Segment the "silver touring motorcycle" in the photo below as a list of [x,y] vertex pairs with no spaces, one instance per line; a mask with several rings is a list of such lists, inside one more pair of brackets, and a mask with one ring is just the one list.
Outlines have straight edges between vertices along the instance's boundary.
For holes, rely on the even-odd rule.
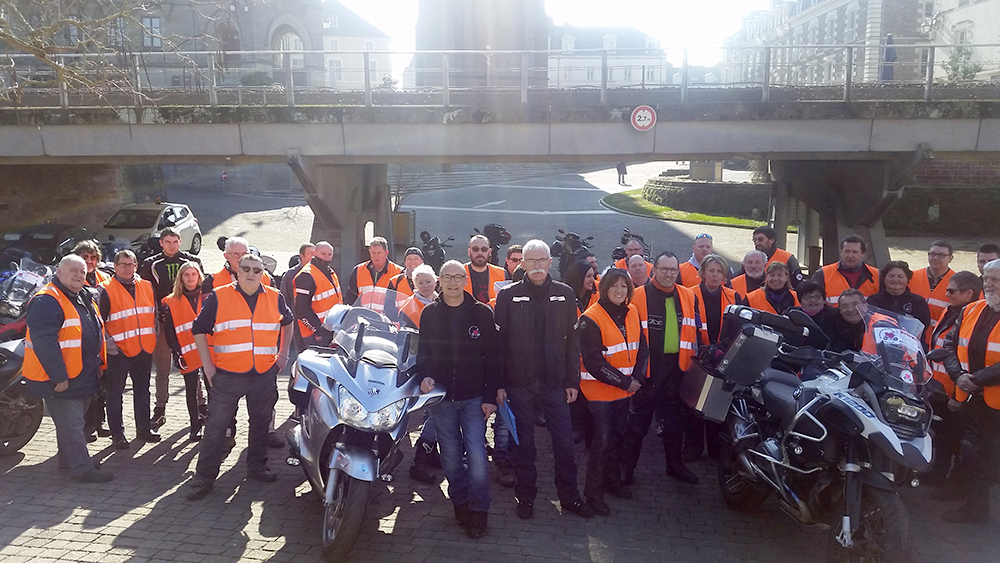
[[[398,447],[407,436],[408,414],[444,399],[445,391],[441,385],[429,393],[421,393],[415,367],[417,332],[408,328],[400,328],[393,318],[396,294],[390,291],[385,294],[362,296],[353,308],[338,304],[327,315],[323,326],[336,333],[329,348],[313,347],[300,353],[293,368],[289,391],[300,422],[286,434],[290,449],[289,464],[301,466],[313,488],[323,499],[322,545],[325,557],[332,562],[346,559],[359,534],[374,479],[391,480],[390,473],[403,457]],[[385,313],[366,308],[383,303],[389,304]]]
[[911,551],[907,513],[897,491],[897,485],[917,486],[916,472],[927,470],[933,457],[929,427],[933,412],[921,395],[922,386],[932,377],[920,343],[921,323],[873,308],[862,312],[867,329],[861,352],[836,353],[823,350],[829,340],[803,311],[792,311],[784,317],[738,306],[726,308],[722,346],[705,349],[685,375],[681,393],[686,403],[708,419],[723,423],[718,479],[723,501],[733,510],[750,513],[774,493],[782,510],[802,524],[829,530],[828,561],[908,562]]

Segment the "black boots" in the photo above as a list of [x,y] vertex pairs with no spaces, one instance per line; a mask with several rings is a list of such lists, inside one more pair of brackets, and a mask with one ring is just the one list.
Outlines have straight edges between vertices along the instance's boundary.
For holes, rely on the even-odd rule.
[[664,433],[663,438],[666,462],[666,474],[682,482],[690,484],[698,484],[698,477],[686,467],[682,459],[682,440],[681,436],[671,437]]

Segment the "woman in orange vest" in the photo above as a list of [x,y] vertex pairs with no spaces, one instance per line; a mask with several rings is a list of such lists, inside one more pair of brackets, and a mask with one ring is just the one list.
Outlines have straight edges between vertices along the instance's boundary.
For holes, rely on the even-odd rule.
[[766,266],[765,282],[764,286],[750,293],[747,297],[749,307],[774,314],[783,314],[791,308],[800,305],[798,299],[789,282],[789,273],[787,265],[781,262],[771,262]]
[[586,501],[599,515],[608,516],[610,509],[604,500],[605,491],[622,498],[631,498],[631,492],[620,481],[625,424],[628,417],[629,399],[646,381],[645,375],[649,352],[636,307],[630,304],[633,289],[630,277],[625,270],[612,268],[603,276],[598,303],[590,306],[580,318],[577,329],[580,336],[581,354],[585,370],[581,374],[580,391],[587,398],[594,423],[594,435],[590,448],[584,491]]
[[412,273],[415,292],[403,301],[399,309],[400,314],[397,322],[404,326],[410,326],[419,330],[421,311],[438,297],[436,290],[437,284],[437,277],[432,267],[424,264],[415,267]]
[[200,312],[204,297],[200,288],[205,280],[197,263],[189,261],[181,265],[175,278],[173,292],[162,299],[167,342],[177,365],[184,379],[186,400],[190,421],[190,441],[201,441],[202,431],[207,412],[200,409],[198,398],[202,363],[191,331],[194,320]]

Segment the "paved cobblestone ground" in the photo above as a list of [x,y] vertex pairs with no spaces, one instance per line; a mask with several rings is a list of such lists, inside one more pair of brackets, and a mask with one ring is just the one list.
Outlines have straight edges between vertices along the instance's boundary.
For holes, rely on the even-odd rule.
[[[272,450],[271,468],[279,474],[279,481],[269,484],[244,480],[245,409],[241,409],[239,444],[224,463],[215,491],[201,502],[187,502],[183,485],[193,473],[199,445],[188,441],[182,384],[176,373],[161,444],[134,444],[130,451],[114,451],[105,437],[89,447],[116,479],[104,485],[78,484],[57,470],[54,426],[47,416],[34,440],[18,454],[0,459],[0,561],[7,563],[54,561],[181,561],[215,563],[239,561],[321,561],[320,532],[321,503],[298,469],[284,464],[284,450]],[[540,490],[533,520],[525,521],[516,518],[512,491],[494,484],[489,534],[478,541],[468,539],[453,521],[451,505],[440,486],[418,484],[408,477],[409,451],[392,484],[376,483],[352,562],[496,561],[501,562],[571,561],[616,562],[675,561],[690,562],[816,562],[824,560],[825,534],[796,525],[770,500],[755,514],[741,515],[728,511],[719,499],[712,460],[705,458],[691,465],[702,481],[698,486],[685,486],[662,476],[662,449],[652,436],[647,439],[632,500],[608,499],[613,515],[585,521],[572,514],[561,514],[555,494],[547,434],[540,428]],[[950,506],[926,498],[926,488],[905,491],[917,562],[996,562],[1000,541],[996,523],[964,526],[942,523],[938,514]],[[278,406],[279,421],[286,421],[292,407],[283,399]],[[581,484],[587,453],[578,445]],[[126,412],[130,411],[131,393],[126,394]],[[126,421],[127,432],[132,436],[134,425]]]

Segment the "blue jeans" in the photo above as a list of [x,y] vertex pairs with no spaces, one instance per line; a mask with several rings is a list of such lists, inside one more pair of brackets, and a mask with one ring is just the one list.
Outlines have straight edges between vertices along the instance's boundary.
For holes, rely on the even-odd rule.
[[209,394],[208,417],[196,467],[196,477],[211,484],[217,478],[223,458],[227,452],[224,444],[226,431],[234,419],[240,398],[246,397],[249,425],[246,463],[250,471],[259,471],[267,468],[267,457],[266,444],[269,425],[278,396],[276,381],[277,368],[273,367],[263,374],[235,374],[222,370],[216,371]]
[[424,409],[424,421],[420,436],[420,438],[430,443],[437,443],[437,435],[435,427],[434,420],[431,415],[431,409]]
[[[480,512],[488,512],[492,499],[489,488],[488,464],[485,443],[486,422],[483,416],[481,399],[477,398],[463,401],[442,401],[431,408],[441,454],[442,468],[448,481],[448,495],[454,506],[468,503],[471,511]],[[463,464],[463,453],[467,454]]]
[[571,504],[580,498],[577,482],[577,467],[574,457],[571,417],[564,388],[534,390],[523,387],[513,387],[506,389],[520,443],[513,446],[511,453],[511,460],[516,479],[515,496],[520,502],[534,502],[537,492],[537,471],[535,465],[537,454],[534,435],[536,405],[540,408],[546,419],[546,427],[551,434],[555,467],[555,483],[560,501],[565,504]]
[[493,425],[494,439],[493,462],[499,461],[508,460],[510,456],[509,451],[509,444],[511,441],[510,431],[500,415],[497,413]]
[[73,398],[65,399],[57,397],[44,398],[45,405],[56,429],[58,465],[62,468],[68,468],[75,477],[94,470],[94,466],[88,450],[84,429],[84,417],[91,398]]

